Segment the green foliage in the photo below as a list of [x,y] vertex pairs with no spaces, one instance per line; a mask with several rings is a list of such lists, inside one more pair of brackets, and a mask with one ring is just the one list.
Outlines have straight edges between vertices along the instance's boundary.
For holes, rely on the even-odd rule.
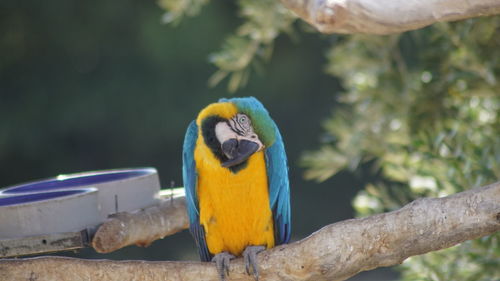
[[208,1],[206,0],[159,0],[158,4],[164,9],[168,11],[163,15],[163,22],[168,23],[178,24],[184,17],[189,16],[195,16],[199,13],[201,9]]
[[[333,141],[325,143],[319,150],[305,154],[304,162],[309,168],[306,175],[310,179],[325,180],[343,169],[358,169],[362,163],[372,161],[383,177],[379,181],[368,184],[354,199],[353,204],[359,215],[367,215],[395,209],[419,197],[440,197],[500,180],[500,53],[500,16],[453,23],[440,23],[424,29],[386,37],[361,35],[342,37],[328,52],[328,62],[327,72],[342,79],[345,90],[339,97],[340,107],[325,123],[325,130]],[[411,258],[401,266],[403,280],[500,280],[500,235],[496,234],[445,250]]]
[[[251,71],[252,66],[258,70],[260,65],[271,57],[274,41],[281,32],[292,33],[292,25],[296,18],[290,11],[282,6],[280,2],[272,0],[238,0],[239,13],[245,22],[236,30],[235,34],[228,36],[223,45],[220,51],[214,53],[210,56],[210,60],[218,69],[209,80],[210,86],[215,86],[225,78],[229,76],[228,89],[230,92],[234,92],[239,88],[246,85]],[[165,18],[169,21],[174,21],[181,18],[186,14],[192,14],[198,11],[200,6],[207,0],[161,0],[161,6],[168,11]]]
[[[327,141],[316,151],[305,153],[303,162],[307,167],[306,178],[323,181],[345,169],[356,170],[368,162],[380,175],[379,179],[366,185],[352,202],[359,215],[363,216],[396,209],[419,197],[441,197],[499,180],[500,176],[500,51],[500,16],[450,23],[439,23],[424,29],[391,36],[375,36],[363,35],[333,36],[334,42],[327,54],[328,59],[327,72],[341,80],[345,91],[339,94],[334,114],[324,124]],[[211,55],[210,60],[218,69],[210,79],[210,84],[215,85],[229,76],[228,88],[232,92],[247,83],[251,70],[270,58],[274,41],[281,32],[291,33],[295,17],[275,0],[239,0],[238,5],[243,24],[224,43],[221,50]],[[496,234],[444,250],[410,258],[400,267],[403,280],[500,280],[500,235]],[[162,0],[162,6],[169,11],[167,19],[175,21],[185,15],[195,13],[206,0]]]

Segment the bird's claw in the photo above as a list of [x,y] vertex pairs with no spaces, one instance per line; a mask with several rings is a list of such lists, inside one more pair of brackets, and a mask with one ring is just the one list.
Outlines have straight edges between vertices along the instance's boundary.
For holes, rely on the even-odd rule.
[[244,258],[246,271],[248,275],[251,275],[251,270],[253,273],[254,279],[257,281],[259,280],[259,274],[258,267],[257,254],[262,251],[265,250],[265,246],[249,246],[244,250],[243,255]]
[[229,276],[229,272],[230,260],[235,258],[235,256],[227,252],[223,252],[216,255],[212,258],[212,262],[216,263],[217,270],[221,281],[226,281],[226,275]]

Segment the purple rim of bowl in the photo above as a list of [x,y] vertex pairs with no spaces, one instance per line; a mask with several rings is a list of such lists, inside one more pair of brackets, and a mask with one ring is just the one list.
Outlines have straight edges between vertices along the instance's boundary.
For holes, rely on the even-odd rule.
[[130,178],[143,176],[156,173],[155,168],[139,168],[137,169],[131,169],[96,171],[64,175],[60,177],[51,178],[27,183],[9,187],[2,191],[0,191],[0,195],[10,195],[22,193],[33,193],[49,191],[82,186],[89,186],[106,182],[116,181]]
[[57,191],[38,193],[24,194],[20,195],[16,195],[4,197],[0,197],[0,207],[5,206],[17,205],[21,204],[30,203],[46,200],[54,199],[56,198],[63,197],[91,192],[97,190],[94,188],[85,188],[83,189],[77,189]]

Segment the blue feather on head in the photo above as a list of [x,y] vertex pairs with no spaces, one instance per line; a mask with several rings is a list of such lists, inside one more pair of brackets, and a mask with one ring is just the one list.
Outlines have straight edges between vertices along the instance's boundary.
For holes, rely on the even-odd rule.
[[229,102],[235,104],[239,111],[245,114],[251,118],[253,127],[255,131],[259,136],[260,139],[266,147],[270,146],[275,142],[276,136],[277,127],[275,123],[261,102],[254,97],[244,97],[242,98],[233,98],[229,99],[223,98],[218,101],[221,102]]

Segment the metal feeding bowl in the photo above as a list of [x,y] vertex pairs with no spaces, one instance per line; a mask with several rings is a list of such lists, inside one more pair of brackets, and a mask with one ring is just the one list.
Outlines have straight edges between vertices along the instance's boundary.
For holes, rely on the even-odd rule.
[[0,239],[9,239],[22,237],[80,231],[94,227],[101,223],[111,214],[124,211],[132,211],[149,206],[155,203],[160,187],[157,171],[153,168],[141,168],[137,169],[124,169],[97,171],[69,174],[9,187],[0,191]]

